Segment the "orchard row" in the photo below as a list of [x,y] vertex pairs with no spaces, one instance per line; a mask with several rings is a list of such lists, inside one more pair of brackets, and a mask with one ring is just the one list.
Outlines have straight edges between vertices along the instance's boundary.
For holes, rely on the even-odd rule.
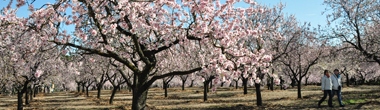
[[[260,86],[267,84],[271,87],[278,85],[285,88],[290,85],[298,86],[298,98],[302,98],[301,89],[302,84],[319,83],[322,71],[327,70],[339,69],[344,75],[348,86],[351,81],[358,84],[370,83],[379,84],[380,45],[378,28],[380,24],[379,10],[380,6],[378,0],[364,0],[342,1],[325,0],[326,8],[334,12],[327,15],[328,22],[337,24],[337,26],[319,27],[311,27],[309,23],[299,23],[293,15],[287,16],[281,11],[285,8],[283,4],[272,7],[263,6],[251,0],[228,0],[224,1],[214,0],[169,0],[153,0],[149,2],[137,2],[125,0],[62,0],[39,4],[34,0],[11,0],[7,6],[2,8],[0,19],[0,37],[1,70],[0,87],[1,93],[17,93],[18,99],[18,109],[22,109],[23,102],[22,98],[25,93],[26,98],[37,89],[48,87],[63,90],[73,90],[81,88],[97,88],[99,95],[102,88],[112,86],[115,90],[124,84],[131,89],[133,94],[132,109],[139,110],[146,108],[147,93],[150,87],[159,85],[165,87],[188,83],[204,87],[204,100],[207,100],[207,92],[209,87],[214,91],[220,86],[240,85],[244,87],[245,95],[249,85],[254,86],[256,90],[257,105],[262,106]],[[16,14],[23,11],[31,13],[25,17],[20,17]],[[247,8],[235,7],[236,3],[246,3]]]

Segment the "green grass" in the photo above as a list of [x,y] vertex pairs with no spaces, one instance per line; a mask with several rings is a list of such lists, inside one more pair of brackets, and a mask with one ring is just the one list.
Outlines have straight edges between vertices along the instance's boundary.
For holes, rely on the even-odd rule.
[[366,102],[366,100],[364,99],[351,99],[349,100],[344,100],[343,103],[352,105]]

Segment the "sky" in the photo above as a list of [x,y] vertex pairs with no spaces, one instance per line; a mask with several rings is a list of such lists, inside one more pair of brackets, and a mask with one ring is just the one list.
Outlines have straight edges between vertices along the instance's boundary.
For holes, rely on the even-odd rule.
[[[299,22],[303,23],[304,22],[310,22],[313,27],[317,27],[318,25],[325,26],[327,25],[326,19],[326,15],[321,13],[325,10],[326,6],[322,5],[324,0],[255,0],[258,4],[265,5],[271,7],[275,6],[276,5],[281,2],[285,5],[285,10],[284,8],[283,12],[289,15],[291,14],[295,15]],[[18,13],[19,16],[21,16],[25,17],[29,15],[29,13],[21,10],[27,10],[27,6],[23,6]],[[5,7],[9,2],[9,0],[1,0],[0,3],[0,8]],[[52,1],[53,4],[54,0],[36,0],[36,5],[39,4],[46,3],[46,1]],[[240,2],[234,6],[239,7],[248,7],[249,5],[242,3],[244,2]]]
[[[255,0],[257,3],[263,5],[271,7],[276,6],[280,3],[282,3],[286,6],[285,7],[283,11],[286,15],[295,15],[295,16],[300,23],[306,22],[310,22],[313,27],[317,27],[319,25],[323,26],[327,26],[327,23],[326,14],[321,15],[323,11],[324,13],[326,6],[322,4],[324,0]],[[235,6],[238,6],[245,7],[249,5],[241,5],[242,3]]]

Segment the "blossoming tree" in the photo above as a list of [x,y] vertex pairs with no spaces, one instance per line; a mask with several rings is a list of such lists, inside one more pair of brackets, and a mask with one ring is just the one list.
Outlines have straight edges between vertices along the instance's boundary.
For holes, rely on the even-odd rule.
[[[37,37],[44,42],[52,42],[58,45],[73,47],[79,50],[83,50],[85,54],[95,54],[114,59],[129,68],[133,72],[133,77],[132,81],[126,80],[128,85],[133,89],[132,109],[137,110],[144,109],[147,97],[148,89],[156,80],[175,75],[183,75],[202,70],[210,70],[205,72],[211,72],[211,70],[220,70],[218,63],[223,65],[226,60],[224,56],[228,58],[228,54],[236,56],[246,56],[252,58],[263,56],[264,60],[242,61],[249,63],[259,65],[267,65],[268,58],[261,52],[257,51],[256,52],[248,51],[249,46],[239,45],[242,39],[247,40],[254,37],[259,43],[263,40],[260,35],[265,32],[264,28],[257,26],[252,26],[249,17],[265,12],[262,8],[255,7],[257,4],[251,0],[245,0],[243,1],[251,6],[247,8],[237,8],[233,7],[237,0],[226,0],[224,4],[220,1],[202,0],[189,1],[185,0],[179,1],[152,0],[151,2],[134,2],[126,0],[121,1],[107,0],[59,0],[54,3],[44,5],[36,10],[32,4],[28,4],[31,12],[30,16],[22,24],[27,24],[34,27],[34,33],[44,33]],[[158,62],[169,60],[164,56],[160,56],[159,54],[175,47],[198,48],[197,44],[210,46],[210,62],[203,62],[194,67],[183,70],[173,70],[166,73],[157,74],[155,70],[159,67]],[[17,0],[17,6],[25,5],[25,0]],[[183,62],[179,65],[187,65],[193,61]],[[182,54],[172,56],[186,58]],[[67,26],[75,26],[72,29],[63,28]],[[201,58],[206,56],[206,54],[199,54]],[[265,48],[260,48],[259,50],[265,50]],[[218,71],[217,76],[222,73]]]
[[365,61],[376,62],[380,65],[380,41],[378,37],[379,33],[378,29],[380,21],[380,16],[378,16],[378,11],[380,8],[380,4],[378,0],[338,0],[340,1],[332,0],[325,0],[324,3],[327,7],[326,11],[327,10],[333,10],[333,12],[327,15],[330,24],[335,23],[337,24],[332,31],[331,36],[334,36],[331,38],[336,38],[340,41],[349,44],[341,49],[348,49],[352,48],[358,51],[362,55],[366,57]]

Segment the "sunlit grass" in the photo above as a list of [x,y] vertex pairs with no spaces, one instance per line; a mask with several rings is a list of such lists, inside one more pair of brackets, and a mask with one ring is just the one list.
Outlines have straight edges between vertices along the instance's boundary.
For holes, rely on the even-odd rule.
[[351,105],[362,103],[365,103],[367,101],[364,99],[351,99],[347,100],[343,100],[343,103]]

